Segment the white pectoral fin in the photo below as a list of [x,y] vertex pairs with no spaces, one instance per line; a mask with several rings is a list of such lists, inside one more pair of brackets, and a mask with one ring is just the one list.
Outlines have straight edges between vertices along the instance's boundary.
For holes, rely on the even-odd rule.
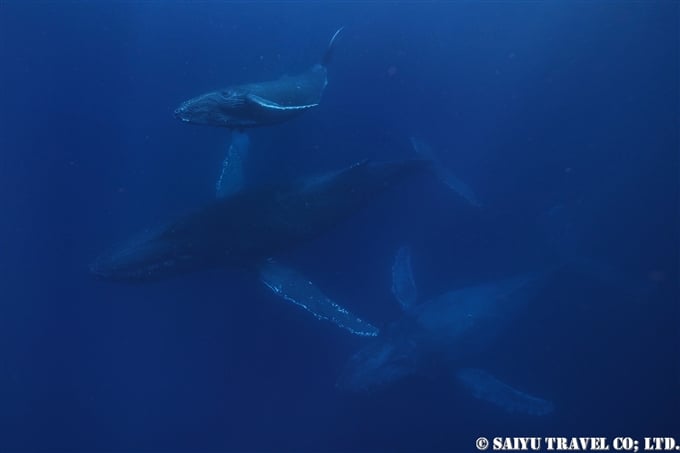
[[538,416],[548,415],[554,411],[554,406],[552,402],[524,393],[504,383],[485,371],[479,369],[465,368],[457,371],[456,376],[460,383],[476,398],[488,402],[497,406],[509,413],[515,413]]
[[475,207],[482,207],[481,203],[474,192],[468,184],[454,176],[449,170],[443,167],[439,167],[437,171],[439,179],[448,187],[464,199],[471,205]]
[[279,111],[304,110],[309,109],[315,107],[319,105],[318,103],[304,104],[298,105],[284,105],[276,102],[251,93],[247,95],[247,99],[251,102],[266,110],[275,111]]
[[268,259],[260,268],[260,280],[277,295],[290,302],[310,312],[316,319],[327,320],[342,328],[347,330],[353,334],[363,336],[377,336],[379,331],[376,327],[354,315],[330,299],[317,288],[313,283],[297,272]]

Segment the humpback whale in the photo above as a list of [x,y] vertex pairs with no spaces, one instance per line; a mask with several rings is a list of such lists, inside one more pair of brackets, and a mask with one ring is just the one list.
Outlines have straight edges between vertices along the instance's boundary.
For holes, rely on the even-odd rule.
[[328,230],[369,203],[372,198],[408,176],[431,171],[430,162],[425,160],[404,160],[388,162],[361,161],[341,170],[272,186],[247,188],[216,200],[196,211],[160,227],[149,231],[95,260],[90,267],[92,273],[104,279],[142,282],[215,267],[244,267],[258,270],[263,283],[277,295],[309,311],[318,319],[326,319],[358,335],[376,335],[378,329],[353,315],[327,297],[302,275],[285,267],[273,260],[274,256]]
[[186,123],[207,125],[240,130],[284,122],[314,107],[318,106],[327,83],[327,66],[332,58],[335,42],[343,28],[339,28],[333,35],[321,61],[302,73],[294,76],[285,75],[275,80],[236,85],[203,94],[183,102],[174,112],[175,117]]
[[[407,248],[402,248],[397,252],[392,278],[405,281],[392,283],[393,293],[404,309],[403,316],[384,330],[381,335],[351,357],[337,383],[337,387],[351,391],[367,391],[399,380],[408,376],[426,372],[433,365],[449,367],[458,383],[476,398],[495,405],[508,412],[532,415],[547,415],[553,411],[553,404],[549,401],[527,394],[502,382],[484,370],[464,367],[466,360],[481,352],[498,337],[525,308],[529,301],[534,296],[545,273],[528,273],[460,289],[455,289],[420,304],[411,302],[415,290],[411,287],[410,260]],[[405,289],[406,294],[399,293]]]

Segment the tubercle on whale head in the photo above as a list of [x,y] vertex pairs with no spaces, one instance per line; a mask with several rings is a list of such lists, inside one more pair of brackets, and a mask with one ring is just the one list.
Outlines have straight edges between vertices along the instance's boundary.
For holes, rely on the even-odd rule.
[[187,123],[202,123],[207,121],[211,114],[211,109],[214,109],[215,103],[210,96],[203,95],[198,97],[190,99],[181,103],[174,111],[175,118]]
[[246,101],[244,93],[233,89],[225,89],[211,92],[195,97],[181,103],[173,112],[175,118],[186,123],[208,125],[222,127],[230,127],[234,121],[234,117],[238,109],[242,107]]
[[188,117],[187,107],[182,104],[174,110],[173,114],[175,118],[183,122],[187,122],[187,123],[191,122],[189,115]]

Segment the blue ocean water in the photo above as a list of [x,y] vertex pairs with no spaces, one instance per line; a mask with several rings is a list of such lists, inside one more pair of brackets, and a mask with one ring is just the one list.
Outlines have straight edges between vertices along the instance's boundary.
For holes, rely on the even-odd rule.
[[[680,442],[680,364],[678,294],[679,7],[677,2],[306,2],[0,1],[0,451],[471,451],[478,436],[676,436]],[[334,386],[349,357],[368,343],[275,298],[249,271],[217,269],[146,284],[131,285],[96,280],[87,268],[98,255],[145,228],[163,223],[210,201],[231,136],[226,129],[185,125],[173,118],[173,110],[185,99],[225,86],[299,73],[319,61],[331,34],[343,25],[321,104],[293,121],[250,131],[249,176],[256,184],[337,169],[367,158],[375,161],[414,158],[410,136],[428,143],[444,167],[474,190],[483,206],[472,207],[435,178],[418,178],[389,190],[333,230],[287,253],[283,258],[310,277],[330,297],[384,330],[403,315],[390,289],[393,259],[398,248],[408,244],[419,297],[424,301],[449,290],[561,263],[539,294],[492,346],[468,359],[467,365],[485,370],[513,386],[553,401],[555,412],[541,417],[507,413],[470,395],[455,379],[446,360],[371,392],[345,393]]]

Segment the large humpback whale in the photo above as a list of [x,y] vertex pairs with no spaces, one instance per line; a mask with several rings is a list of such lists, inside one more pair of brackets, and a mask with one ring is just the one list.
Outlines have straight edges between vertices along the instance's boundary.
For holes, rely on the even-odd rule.
[[176,118],[188,123],[208,125],[240,130],[284,122],[318,105],[327,84],[327,66],[333,56],[334,44],[342,28],[339,28],[334,34],[320,63],[314,65],[303,73],[292,76],[283,76],[277,80],[236,85],[203,94],[182,103],[174,112]]
[[408,176],[430,171],[431,163],[425,160],[405,160],[390,162],[373,162],[363,161],[341,170],[284,184],[242,190],[213,202],[195,212],[146,233],[111,252],[99,257],[90,267],[92,273],[105,279],[131,281],[146,281],[216,267],[247,267],[257,269],[264,284],[281,297],[306,309],[319,318],[326,319],[356,334],[365,335],[377,335],[377,329],[352,314],[332,301],[300,274],[272,260],[274,256],[328,230],[367,204],[375,196]]
[[351,357],[338,381],[338,387],[350,391],[366,391],[392,383],[411,375],[427,373],[433,365],[439,368],[448,367],[459,383],[475,397],[497,406],[508,412],[532,415],[545,415],[553,411],[553,403],[520,391],[502,382],[484,370],[465,367],[465,363],[486,349],[524,310],[539,288],[546,273],[528,273],[477,285],[453,290],[420,304],[415,303],[416,292],[411,274],[409,250],[402,248],[397,254],[393,270],[393,291],[404,311],[403,316],[384,330],[381,335]]

